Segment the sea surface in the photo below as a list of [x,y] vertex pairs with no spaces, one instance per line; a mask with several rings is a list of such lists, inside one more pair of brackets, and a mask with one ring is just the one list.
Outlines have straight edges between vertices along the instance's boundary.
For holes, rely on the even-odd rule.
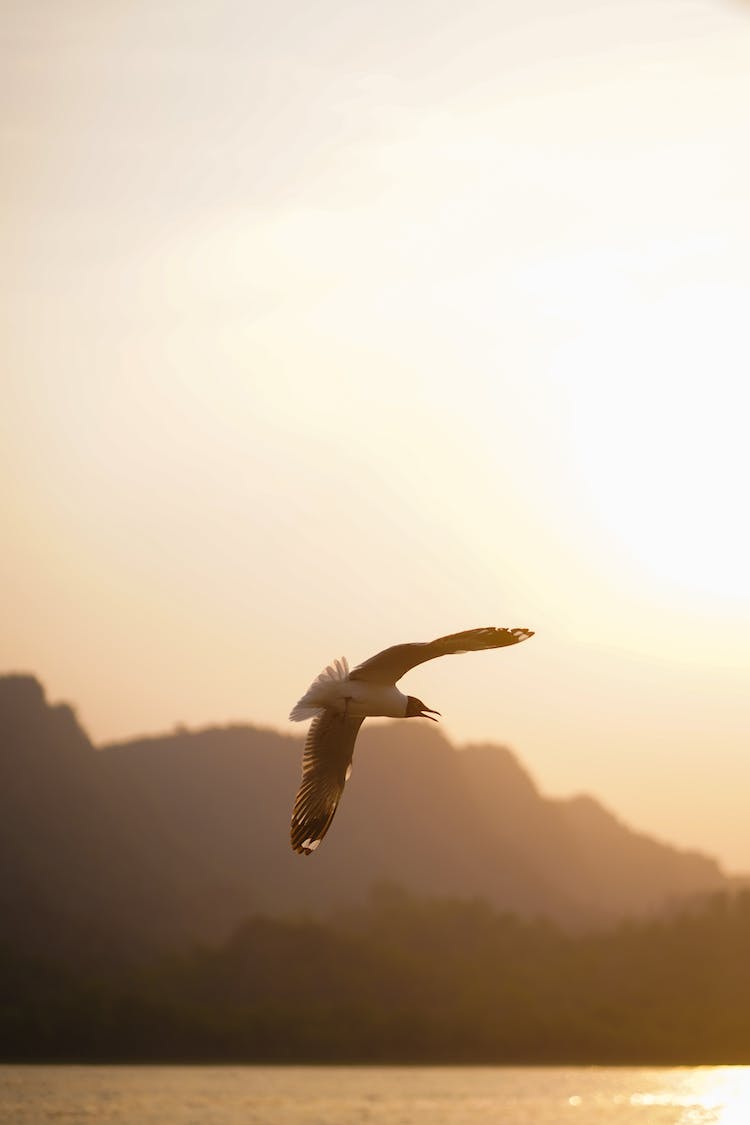
[[660,1068],[451,1067],[79,1066],[5,1066],[0,1066],[0,1122],[4,1125],[41,1125],[52,1122],[68,1125],[358,1125],[474,1125],[481,1123],[517,1125],[750,1125],[750,1067]]

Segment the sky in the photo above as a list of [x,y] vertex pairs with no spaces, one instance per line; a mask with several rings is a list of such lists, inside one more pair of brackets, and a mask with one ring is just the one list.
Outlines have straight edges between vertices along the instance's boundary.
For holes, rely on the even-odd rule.
[[537,635],[521,647],[436,661],[413,671],[401,686],[443,712],[443,730],[457,745],[493,741],[511,746],[548,796],[592,793],[638,830],[716,855],[728,871],[750,871],[748,638],[750,623],[748,263],[750,259],[750,6],[735,0],[413,2],[124,0],[116,5],[84,0],[6,0],[0,49],[0,127],[5,168],[0,187],[0,520],[0,670],[36,673],[52,699],[70,701],[95,742],[238,720],[295,732],[287,713],[325,663],[343,654],[356,663],[388,645],[485,625],[532,627]]

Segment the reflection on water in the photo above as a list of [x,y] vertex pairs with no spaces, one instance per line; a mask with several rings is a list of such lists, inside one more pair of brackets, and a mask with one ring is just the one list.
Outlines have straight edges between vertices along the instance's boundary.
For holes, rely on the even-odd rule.
[[743,1067],[730,1068],[704,1068],[677,1072],[682,1078],[682,1089],[667,1088],[632,1093],[629,1100],[630,1105],[649,1107],[667,1107],[680,1111],[672,1120],[687,1125],[691,1122],[709,1122],[718,1125],[750,1125],[750,1068]]
[[18,1125],[40,1125],[54,1121],[74,1125],[320,1125],[473,1125],[490,1122],[505,1125],[688,1125],[748,1125],[750,1121],[750,1067],[688,1068],[298,1067],[38,1067],[0,1066],[0,1120]]

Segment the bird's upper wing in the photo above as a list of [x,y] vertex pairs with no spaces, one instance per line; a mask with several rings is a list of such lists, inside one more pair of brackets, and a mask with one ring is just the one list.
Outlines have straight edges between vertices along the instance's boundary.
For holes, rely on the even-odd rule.
[[316,716],[309,729],[304,747],[302,778],[295,802],[291,822],[291,846],[298,854],[310,854],[320,843],[330,826],[350,773],[354,744],[363,718],[350,718],[331,709],[326,709]]
[[350,679],[385,684],[392,684],[399,680],[409,669],[421,663],[444,655],[502,647],[518,643],[532,636],[534,631],[523,628],[505,628],[484,627],[464,631],[439,638],[430,642],[400,644],[386,649],[365,661],[350,672]]

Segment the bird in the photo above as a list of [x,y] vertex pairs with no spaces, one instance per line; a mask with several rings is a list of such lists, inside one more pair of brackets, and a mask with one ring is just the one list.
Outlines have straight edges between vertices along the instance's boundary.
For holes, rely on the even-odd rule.
[[297,854],[308,855],[317,849],[330,827],[352,769],[352,760],[356,737],[365,718],[375,716],[402,718],[424,717],[435,721],[440,712],[426,706],[419,698],[401,693],[395,685],[410,669],[424,662],[446,655],[505,647],[527,640],[535,633],[527,628],[480,627],[444,636],[431,641],[400,644],[386,648],[350,670],[346,657],[335,660],[322,671],[289,713],[290,721],[312,721],[304,744],[301,781],[294,804],[291,823],[291,847]]

